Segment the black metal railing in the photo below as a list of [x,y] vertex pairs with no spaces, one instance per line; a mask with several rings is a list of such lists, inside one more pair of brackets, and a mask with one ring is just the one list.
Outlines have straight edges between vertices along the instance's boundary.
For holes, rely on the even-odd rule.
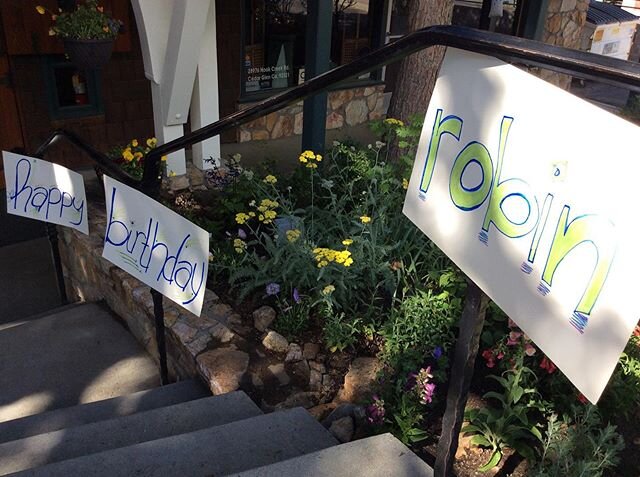
[[[564,48],[506,35],[456,26],[433,26],[409,34],[352,62],[308,80],[303,84],[267,99],[248,109],[231,114],[213,123],[153,149],[145,158],[143,178],[139,181],[123,171],[105,156],[87,144],[75,134],[62,130],[55,131],[35,154],[41,158],[48,148],[60,138],[64,138],[82,150],[108,174],[154,198],[158,196],[160,185],[159,180],[161,157],[193,145],[248,122],[278,110],[288,105],[325,90],[353,76],[357,76],[403,58],[428,47],[442,45],[497,57],[508,62],[541,67],[587,79],[591,79],[640,92],[640,65],[599,55]],[[156,332],[163,384],[168,382],[166,358],[162,295],[152,289]],[[62,270],[58,260],[55,268]],[[51,245],[57,250],[57,241]]]

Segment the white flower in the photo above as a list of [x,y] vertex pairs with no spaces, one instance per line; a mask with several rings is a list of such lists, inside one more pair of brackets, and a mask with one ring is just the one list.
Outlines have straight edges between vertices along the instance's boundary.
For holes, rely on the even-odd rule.
[[243,172],[244,176],[249,180],[253,180],[254,176],[254,175],[253,171],[245,169]]
[[375,144],[377,149],[379,149],[383,147],[384,145],[385,147],[385,143],[380,141],[376,141],[376,143]]
[[332,144],[334,148],[335,147],[340,146],[341,143],[339,141],[335,140],[334,140]]
[[330,180],[322,179],[321,184],[322,187],[327,189],[331,189],[333,187],[334,183],[334,182]]

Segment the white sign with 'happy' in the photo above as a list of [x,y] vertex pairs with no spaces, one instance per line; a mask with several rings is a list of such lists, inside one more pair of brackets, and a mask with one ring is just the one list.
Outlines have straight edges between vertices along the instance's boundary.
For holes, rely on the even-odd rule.
[[640,262],[640,224],[635,203],[640,166],[637,156],[638,127],[498,59],[451,49],[447,51],[426,116],[404,206],[404,213],[495,301],[528,335],[592,403],[599,399],[640,316],[636,280]]
[[4,172],[6,180],[7,212],[11,214],[56,224],[71,227],[84,233],[89,234],[85,190],[82,176],[60,165],[51,163],[40,159],[3,151]]

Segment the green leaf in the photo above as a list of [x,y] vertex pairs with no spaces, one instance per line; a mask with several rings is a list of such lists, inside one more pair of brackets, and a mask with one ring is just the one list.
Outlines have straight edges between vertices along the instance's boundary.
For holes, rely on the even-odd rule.
[[492,447],[492,446],[489,440],[485,437],[481,435],[474,435],[470,440],[471,443],[475,445],[483,446],[488,447]]
[[501,454],[500,450],[495,450],[488,462],[482,466],[478,468],[479,473],[480,472],[486,472],[495,466],[499,463],[502,457],[502,452]]

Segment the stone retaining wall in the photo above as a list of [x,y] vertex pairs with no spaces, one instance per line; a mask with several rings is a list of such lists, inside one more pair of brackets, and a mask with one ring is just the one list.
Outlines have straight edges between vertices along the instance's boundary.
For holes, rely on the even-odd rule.
[[[346,125],[351,126],[359,125],[371,120],[380,119],[384,116],[384,85],[366,87],[360,87],[329,92],[327,106],[326,129],[339,129]],[[301,134],[303,122],[303,103],[299,102],[291,106],[287,107],[239,127],[239,142],[274,139]],[[246,103],[241,105],[241,109],[247,109],[257,103]]]

